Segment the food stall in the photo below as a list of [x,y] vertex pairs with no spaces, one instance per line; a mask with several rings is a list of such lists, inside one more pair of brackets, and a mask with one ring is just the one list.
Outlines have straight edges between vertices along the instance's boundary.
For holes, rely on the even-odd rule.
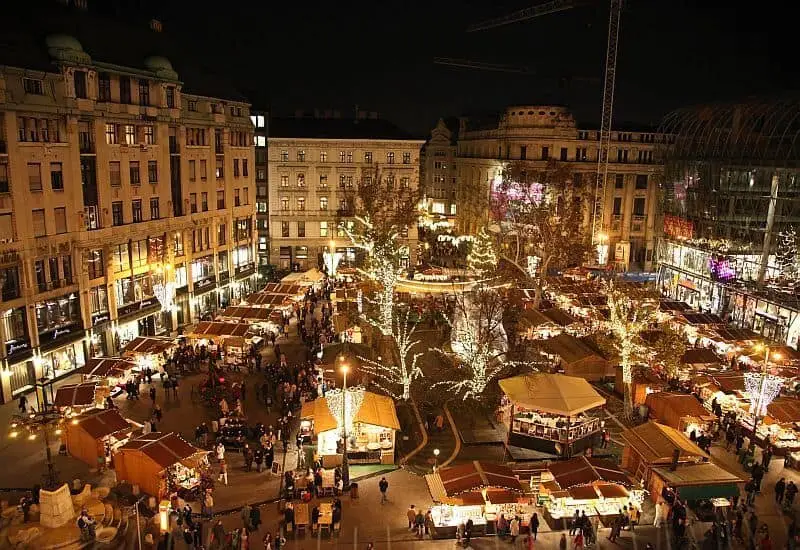
[[455,538],[458,526],[471,518],[474,526],[473,536],[496,533],[495,523],[502,513],[507,518],[517,514],[527,519],[535,511],[528,498],[524,498],[522,485],[519,480],[508,467],[497,464],[479,461],[468,463],[452,467],[441,468],[431,474],[426,475],[425,479],[435,505],[431,509],[433,520],[433,539]]
[[[787,463],[793,463],[800,450],[800,399],[788,397],[778,397],[767,406],[767,413],[758,427],[756,437],[758,444],[762,445],[768,440],[773,447],[775,455],[787,457]],[[739,418],[745,428],[752,434],[752,417],[748,407],[744,407]]]
[[649,493],[655,503],[660,497],[662,482],[656,479],[658,476],[653,474],[653,468],[668,467],[674,464],[679,468],[704,462],[709,459],[709,455],[700,448],[681,432],[673,428],[656,422],[651,421],[621,432],[621,436],[625,443],[621,462],[623,469],[630,473],[635,481],[640,482]]
[[585,379],[557,374],[534,373],[500,380],[499,385],[504,394],[501,404],[501,415],[508,428],[508,444],[514,446],[556,455],[570,456],[592,447],[602,427],[601,419],[588,412],[605,405],[606,401]]
[[240,364],[246,356],[246,337],[251,329],[247,323],[243,323],[212,321],[204,321],[187,330],[186,337],[191,340],[202,345],[208,345],[214,347],[221,345],[225,353],[225,363]]
[[123,348],[121,355],[124,357],[129,357],[134,359],[139,369],[149,368],[156,372],[162,371],[165,362],[164,353],[173,349],[176,345],[175,339],[164,337],[145,337],[139,336],[134,339]]
[[613,374],[610,362],[586,342],[570,334],[563,333],[545,341],[543,345],[544,351],[557,362],[566,375],[580,377],[590,381],[599,381]]
[[196,500],[198,496],[197,491],[200,487],[203,470],[207,467],[207,451],[196,448],[174,433],[151,432],[130,440],[118,448],[113,456],[118,481],[124,481],[139,486],[144,492],[161,499],[168,497],[172,492],[187,500]]
[[141,426],[122,417],[118,409],[92,409],[82,413],[65,423],[63,436],[68,454],[95,468],[100,464],[111,466],[111,458],[114,451],[127,442],[133,431]]
[[262,307],[234,306],[236,307],[229,307],[217,314],[216,321],[228,321],[246,323],[250,325],[252,330],[257,333],[263,334],[267,331],[278,332],[283,313],[281,311]]
[[744,375],[737,373],[722,373],[710,375],[712,383],[701,388],[699,394],[705,407],[710,410],[715,399],[724,412],[733,411],[737,411],[747,402],[745,398],[745,388]]
[[303,404],[300,417],[301,421],[310,421],[313,432],[317,439],[317,452],[326,468],[340,463],[344,447],[341,429],[346,428],[348,461],[352,464],[394,464],[395,436],[400,427],[392,398],[368,392],[362,387],[347,387],[344,392],[340,389],[328,391],[325,396]]
[[694,429],[698,434],[706,431],[710,423],[716,420],[716,416],[710,413],[698,400],[695,396],[676,392],[659,392],[648,395],[646,402],[650,418],[660,423],[689,435]]
[[617,465],[607,460],[582,456],[566,461],[549,463],[548,468],[553,480],[541,484],[539,494],[544,510],[543,516],[552,529],[563,529],[568,527],[569,521],[578,511],[590,517],[597,516],[605,526],[609,525],[623,507],[633,503],[640,506],[645,491],[639,489],[631,489],[632,482],[628,475]]
[[136,363],[129,359],[116,357],[99,357],[87,359],[87,364],[76,371],[82,378],[82,382],[95,382],[108,387],[113,398],[120,393],[131,372],[136,367]]
[[108,388],[99,387],[97,383],[92,382],[90,383],[72,384],[59,387],[56,391],[54,399],[54,406],[61,411],[69,418],[91,408],[103,406],[105,397],[108,393]]

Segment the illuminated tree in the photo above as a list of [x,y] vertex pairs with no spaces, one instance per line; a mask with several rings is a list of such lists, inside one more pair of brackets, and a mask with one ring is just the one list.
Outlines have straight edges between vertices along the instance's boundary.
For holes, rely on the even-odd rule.
[[587,184],[590,178],[572,174],[567,166],[551,159],[543,170],[533,170],[523,161],[512,162],[507,165],[500,182],[493,187],[491,195],[491,214],[504,241],[514,246],[509,259],[526,271],[527,257],[538,256],[538,268],[534,276],[534,306],[538,307],[542,294],[544,281],[550,268],[564,268],[584,263],[591,250],[591,241],[585,223],[590,194]]
[[384,173],[376,168],[363,175],[355,191],[345,190],[345,199],[338,212],[339,227],[349,239],[353,246],[364,253],[365,259],[360,272],[377,283],[378,288],[370,300],[377,305],[378,313],[374,322],[384,335],[391,335],[394,309],[394,294],[397,283],[404,272],[403,262],[410,254],[408,244],[403,237],[416,222],[418,217],[418,196],[416,183],[412,186],[407,177],[398,182],[394,173]]
[[661,335],[653,343],[651,347],[652,357],[652,361],[656,364],[660,364],[670,378],[677,377],[682,361],[683,356],[686,350],[686,341],[685,336],[675,330],[666,322],[660,328]]
[[493,237],[485,228],[481,228],[474,240],[471,246],[467,259],[468,268],[478,273],[484,277],[494,272],[497,268],[498,260],[495,250]]
[[792,226],[779,233],[776,254],[776,262],[781,276],[787,279],[793,280],[797,279],[797,252],[798,246],[796,229]]
[[[392,334],[394,338],[396,357],[392,357],[380,362],[371,360],[363,357],[359,357],[362,362],[362,370],[378,378],[377,385],[396,399],[408,400],[410,396],[410,387],[415,380],[423,376],[423,372],[417,365],[417,361],[424,354],[420,352],[412,353],[413,349],[421,343],[419,339],[412,338],[416,335],[417,323],[409,320],[410,310],[406,310],[397,314],[394,320]],[[396,390],[397,385],[402,388],[402,392],[397,395]]]
[[617,288],[612,281],[608,281],[606,288],[607,299],[609,310],[608,328],[615,338],[614,342],[618,352],[623,376],[625,403],[625,412],[629,417],[633,412],[632,389],[633,378],[632,373],[633,365],[642,352],[642,346],[640,334],[656,321],[657,315],[658,303],[653,297],[646,293],[638,293]]

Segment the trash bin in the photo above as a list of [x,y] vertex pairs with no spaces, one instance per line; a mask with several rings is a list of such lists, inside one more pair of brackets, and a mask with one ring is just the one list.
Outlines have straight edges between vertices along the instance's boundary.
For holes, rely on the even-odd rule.
[[356,483],[351,483],[350,486],[350,495],[351,499],[357,499],[358,497],[358,484]]

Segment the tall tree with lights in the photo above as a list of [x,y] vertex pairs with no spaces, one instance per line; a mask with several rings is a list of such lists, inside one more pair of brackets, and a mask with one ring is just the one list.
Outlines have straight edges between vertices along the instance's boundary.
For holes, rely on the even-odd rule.
[[617,349],[622,370],[625,401],[625,413],[629,416],[633,413],[632,387],[633,377],[632,372],[635,361],[642,355],[642,342],[640,337],[641,333],[657,320],[658,303],[657,299],[648,293],[624,290],[614,285],[613,281],[609,281],[605,288],[609,310],[608,328],[615,338],[614,343]]
[[[416,338],[417,323],[409,320],[410,310],[406,309],[395,316],[392,333],[395,345],[396,357],[391,357],[380,362],[361,357],[362,365],[361,369],[374,376],[378,379],[377,385],[394,398],[400,400],[409,400],[411,383],[423,376],[423,371],[416,365],[423,352],[413,352],[413,349],[420,345],[421,341]],[[398,385],[402,389],[399,394],[396,390]]]
[[796,280],[798,276],[797,260],[798,244],[797,232],[794,226],[791,226],[779,233],[776,252],[776,262],[779,268],[781,277],[791,280]]
[[493,237],[485,227],[480,230],[472,243],[467,259],[468,268],[483,276],[493,273],[497,269],[498,259],[495,250]]
[[567,165],[551,159],[544,169],[534,169],[524,161],[510,162],[504,170],[501,181],[492,188],[490,204],[492,218],[504,241],[512,245],[512,261],[519,266],[528,265],[527,256],[539,257],[537,269],[533,275],[535,295],[533,304],[537,308],[541,300],[545,278],[550,268],[565,268],[583,263],[588,257],[591,250],[591,240],[585,222],[590,202],[590,190],[587,184],[590,178],[571,173]]
[[356,189],[344,191],[344,200],[338,212],[339,227],[349,239],[353,247],[362,251],[365,257],[360,272],[376,283],[377,289],[371,299],[378,311],[374,321],[383,335],[391,335],[394,315],[394,295],[397,284],[405,269],[402,265],[403,259],[409,257],[410,251],[404,236],[416,224],[418,217],[418,186],[405,177],[399,180],[393,172],[376,168],[363,173]]

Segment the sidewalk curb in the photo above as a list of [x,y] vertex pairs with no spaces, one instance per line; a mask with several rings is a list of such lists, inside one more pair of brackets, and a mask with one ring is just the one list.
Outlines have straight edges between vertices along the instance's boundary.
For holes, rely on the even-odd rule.
[[455,448],[449,457],[437,467],[440,468],[445,467],[455,460],[459,453],[460,453],[462,444],[453,418],[449,410],[447,403],[444,403],[443,409],[450,425],[455,442]]
[[410,459],[421,451],[428,443],[428,435],[415,401],[412,396],[409,400],[418,423],[420,431],[422,434],[422,442],[414,449],[400,459],[399,466],[402,466],[407,463]]

